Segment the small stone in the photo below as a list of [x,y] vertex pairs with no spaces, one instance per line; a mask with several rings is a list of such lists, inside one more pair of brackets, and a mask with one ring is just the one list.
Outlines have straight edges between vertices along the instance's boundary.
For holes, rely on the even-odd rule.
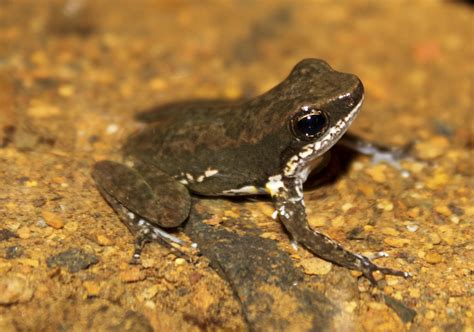
[[435,174],[426,181],[426,184],[429,189],[438,189],[442,188],[449,182],[450,178],[450,177],[447,173],[440,171],[436,171]]
[[347,223],[346,219],[342,216],[341,215],[336,217],[331,221],[331,225],[336,228],[339,228],[343,226]]
[[109,135],[115,134],[118,130],[119,128],[117,124],[109,124],[106,129],[106,133]]
[[130,267],[130,268],[124,271],[120,272],[119,276],[121,281],[128,283],[140,281],[145,280],[146,276],[145,272],[140,269],[140,267]]
[[388,200],[382,199],[382,201],[381,199],[377,205],[378,208],[380,209],[388,212],[393,210],[394,206],[394,204]]
[[443,257],[439,254],[435,252],[431,251],[427,253],[424,258],[426,262],[430,263],[431,264],[435,264],[439,263],[443,261]]
[[385,174],[387,167],[385,164],[377,164],[377,165],[370,167],[365,170],[365,173],[371,177],[375,182],[379,183],[383,183],[387,181],[386,175]]
[[442,206],[435,206],[435,211],[440,214],[444,216],[448,217],[452,215],[452,211],[450,210],[448,206],[444,205],[440,205]]
[[87,296],[90,297],[95,297],[99,295],[101,290],[100,284],[98,282],[92,281],[84,281],[83,285],[87,293]]
[[28,302],[32,298],[34,293],[34,289],[26,277],[19,275],[12,276],[4,276],[0,277],[0,304],[4,305],[8,305],[18,303],[23,303]]
[[436,315],[436,313],[432,310],[428,310],[425,315],[425,318],[429,320],[431,320],[435,319]]
[[373,198],[375,195],[375,190],[373,185],[369,185],[365,183],[360,183],[357,188],[357,189],[361,192],[368,198]]
[[59,214],[46,210],[42,210],[42,214],[43,218],[47,225],[54,228],[55,229],[59,229],[63,228],[65,223],[64,222],[62,218]]
[[68,232],[72,233],[76,232],[79,227],[79,224],[76,222],[72,221],[68,221],[64,226],[64,230]]
[[0,229],[0,242],[9,240],[9,239],[13,238],[18,237],[18,235],[7,229]]
[[158,285],[154,285],[152,286],[147,288],[142,291],[141,296],[144,300],[149,300],[155,297],[158,292],[159,292],[160,288],[160,286]]
[[9,246],[11,247],[7,247],[5,251],[5,258],[8,259],[13,259],[21,257],[24,253],[24,248],[21,246]]
[[398,236],[399,234],[399,233],[396,229],[389,227],[383,227],[381,230],[381,232],[385,235],[394,236]]
[[420,211],[421,211],[419,207],[416,207],[412,208],[407,211],[407,215],[412,218],[416,218],[420,215]]
[[38,182],[35,180],[29,180],[24,183],[26,187],[36,187],[38,186]]
[[21,264],[36,268],[38,267],[40,263],[38,259],[26,258],[18,258],[16,262]]
[[58,94],[63,97],[69,97],[73,95],[74,95],[75,91],[74,86],[73,86],[69,84],[65,84],[58,87]]
[[330,272],[332,268],[332,264],[329,262],[323,260],[316,257],[312,257],[310,258],[303,259],[299,262],[303,268],[304,272],[309,275],[324,275]]
[[454,215],[453,215],[449,218],[451,222],[455,224],[459,224],[460,220],[460,218],[458,216]]
[[182,258],[176,258],[174,262],[175,266],[180,266],[186,264],[186,260]]
[[436,136],[428,140],[421,142],[416,145],[416,150],[418,151],[418,155],[422,160],[429,159],[434,159],[443,155],[449,147],[449,142],[447,138],[442,136]]
[[413,298],[420,298],[420,290],[416,288],[410,288],[409,291],[409,296]]
[[232,209],[233,210],[225,210],[224,212],[224,216],[228,218],[234,219],[238,219],[240,217],[239,213]]
[[311,228],[318,228],[326,225],[328,219],[325,215],[321,214],[317,214],[311,213],[313,214],[309,214],[308,219],[308,223]]
[[56,255],[48,257],[46,261],[48,267],[63,267],[67,268],[69,272],[74,273],[87,268],[91,265],[98,263],[98,258],[94,255],[86,252],[81,249],[77,248],[71,248]]
[[32,103],[32,105],[27,109],[27,113],[30,117],[38,119],[44,119],[56,116],[60,114],[61,112],[59,108],[53,105],[50,105],[38,103]]
[[401,238],[395,237],[388,237],[384,239],[384,243],[385,243],[392,247],[400,248],[410,244],[412,242],[408,239]]
[[353,207],[353,204],[351,203],[346,203],[344,204],[343,204],[341,208],[343,212],[347,212],[349,210]]
[[23,228],[18,229],[17,233],[19,238],[22,239],[29,239],[31,236],[31,231],[30,229],[26,227],[21,227]]
[[418,229],[419,228],[418,225],[407,225],[406,227],[409,232],[416,232]]
[[100,234],[99,233],[96,237],[96,241],[99,245],[104,246],[109,246],[113,244],[113,241],[111,239],[104,235]]
[[430,241],[432,244],[437,245],[441,243],[441,237],[436,233],[430,233],[429,235]]

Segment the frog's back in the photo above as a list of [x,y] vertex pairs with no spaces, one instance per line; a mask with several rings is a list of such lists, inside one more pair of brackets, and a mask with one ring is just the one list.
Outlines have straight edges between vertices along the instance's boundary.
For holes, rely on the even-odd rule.
[[[151,164],[157,167],[176,178],[184,180],[190,189],[201,194],[218,195],[227,190],[244,187],[250,184],[264,183],[270,173],[280,165],[273,166],[275,159],[276,149],[269,149],[261,140],[253,141],[248,138],[248,124],[253,122],[248,118],[252,112],[252,106],[247,104],[221,104],[217,107],[196,107],[167,110],[160,114],[147,115],[150,125],[130,137],[123,147],[123,154],[127,159],[138,160],[142,163]],[[275,145],[276,141],[270,135],[262,140],[271,140],[270,144]],[[268,166],[262,168],[263,163]]]

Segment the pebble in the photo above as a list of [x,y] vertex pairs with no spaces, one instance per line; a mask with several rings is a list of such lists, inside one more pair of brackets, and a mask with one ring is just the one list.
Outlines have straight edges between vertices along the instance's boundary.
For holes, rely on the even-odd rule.
[[430,189],[443,189],[445,186],[449,181],[450,176],[446,173],[442,171],[436,171],[434,175],[432,177],[428,178],[426,182],[426,186]]
[[326,215],[313,213],[308,215],[308,223],[311,228],[316,228],[320,227],[325,226],[328,220],[329,219],[325,216]]
[[56,116],[60,114],[61,112],[59,108],[53,105],[43,104],[38,104],[34,103],[27,109],[27,113],[30,117],[38,119],[44,119]]
[[115,134],[118,130],[119,128],[117,124],[109,124],[106,129],[106,133],[109,135]]
[[444,216],[448,217],[452,215],[452,212],[450,208],[446,205],[438,205],[440,206],[435,206],[435,211],[440,214]]
[[397,236],[399,235],[399,233],[396,229],[389,227],[384,227],[380,229],[382,230],[381,231],[384,235]]
[[387,168],[388,167],[384,164],[378,164],[373,166],[366,169],[365,172],[368,175],[376,182],[379,183],[385,183],[387,180],[385,173]]
[[418,225],[407,225],[406,227],[409,232],[416,232],[418,229],[419,228]]
[[377,209],[378,208],[384,211],[389,212],[393,210],[394,206],[394,204],[390,201],[385,199],[381,199],[377,205]]
[[64,84],[64,85],[59,86],[58,90],[58,94],[63,97],[69,97],[75,94],[75,90],[74,86],[68,84]]
[[181,266],[186,264],[186,260],[182,258],[176,258],[174,262],[175,266]]
[[72,248],[55,255],[51,256],[46,259],[47,266],[51,268],[52,267],[63,267],[67,268],[69,272],[74,273],[87,268],[92,265],[98,263],[98,259],[95,255],[88,253],[83,250],[79,248]]
[[149,300],[155,297],[156,295],[159,291],[161,287],[159,285],[155,284],[147,288],[142,291],[141,296],[144,300]]
[[431,264],[435,264],[439,263],[443,261],[443,257],[439,254],[435,252],[431,251],[427,253],[426,252],[425,258],[424,256],[425,261]]
[[86,291],[88,297],[95,297],[99,295],[101,290],[101,287],[99,283],[95,281],[84,281],[83,285]]
[[428,310],[425,315],[425,318],[429,320],[431,320],[435,319],[436,315],[436,313],[432,310]]
[[410,244],[412,242],[408,239],[401,238],[395,237],[388,237],[384,239],[384,243],[392,247],[400,248]]
[[441,243],[441,237],[436,233],[430,233],[429,235],[430,241],[432,244],[437,245]]
[[447,138],[442,136],[435,136],[427,140],[421,142],[416,145],[416,149],[418,153],[419,158],[423,159],[434,159],[441,156],[445,153],[449,146],[449,142]]
[[412,218],[416,218],[420,215],[420,211],[421,211],[419,207],[416,207],[412,208],[407,211],[407,215]]
[[409,291],[409,296],[413,298],[420,298],[420,290],[417,288],[410,288]]
[[17,232],[19,238],[22,239],[29,239],[31,236],[31,230],[29,228],[25,227],[21,227]]
[[99,245],[104,246],[109,246],[113,244],[113,241],[109,238],[106,236],[102,234],[97,234],[96,237],[96,241]]
[[120,272],[119,277],[122,282],[130,283],[133,282],[141,281],[147,278],[145,272],[140,269],[140,267],[130,267],[130,268],[124,271]]
[[46,210],[42,210],[42,215],[44,220],[46,224],[55,229],[60,229],[64,227],[65,223],[61,216],[57,213]]
[[353,207],[353,204],[351,203],[346,203],[344,204],[343,204],[341,208],[343,212],[347,212],[349,210]]
[[305,273],[309,275],[324,275],[330,272],[332,268],[332,264],[329,262],[323,260],[316,257],[312,257],[310,258],[306,258],[301,260],[300,263],[303,268]]
[[0,304],[4,305],[8,305],[18,303],[24,303],[29,301],[33,296],[34,292],[34,288],[30,283],[25,276],[19,275],[14,275],[12,276],[4,276],[0,277]]

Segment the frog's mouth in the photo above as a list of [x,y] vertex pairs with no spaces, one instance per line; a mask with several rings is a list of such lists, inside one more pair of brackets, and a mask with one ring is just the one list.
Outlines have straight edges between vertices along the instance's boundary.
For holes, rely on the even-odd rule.
[[298,154],[290,158],[287,163],[284,170],[284,175],[287,177],[299,177],[304,182],[315,165],[312,161],[321,156],[331,148],[343,135],[347,130],[357,115],[361,107],[365,97],[362,97],[358,104],[343,118],[329,128],[325,134],[319,138],[316,142],[312,142],[304,146]]

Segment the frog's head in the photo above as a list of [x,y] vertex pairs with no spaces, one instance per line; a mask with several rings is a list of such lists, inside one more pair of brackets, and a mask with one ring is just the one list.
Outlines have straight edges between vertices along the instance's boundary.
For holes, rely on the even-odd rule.
[[335,144],[346,131],[358,113],[364,98],[364,90],[361,81],[355,75],[334,71],[325,61],[314,59],[305,59],[297,64],[287,78],[280,87],[290,92],[287,102],[285,135],[289,141],[282,157],[285,164],[284,175],[291,177],[299,176],[305,178],[312,166],[312,161],[321,156]]

